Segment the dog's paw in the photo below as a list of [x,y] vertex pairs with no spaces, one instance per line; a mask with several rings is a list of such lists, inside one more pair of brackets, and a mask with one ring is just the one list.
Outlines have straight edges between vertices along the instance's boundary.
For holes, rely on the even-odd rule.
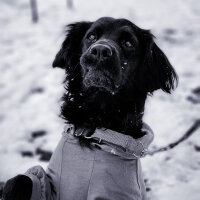
[[32,192],[32,182],[30,178],[24,175],[18,175],[13,178],[8,180],[5,185],[3,191],[3,200],[30,200]]

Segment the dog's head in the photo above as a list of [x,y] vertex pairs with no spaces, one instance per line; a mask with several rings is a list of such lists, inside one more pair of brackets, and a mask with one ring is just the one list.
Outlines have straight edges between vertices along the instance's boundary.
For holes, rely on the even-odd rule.
[[136,89],[142,93],[151,93],[155,90],[160,89],[169,93],[175,86],[177,79],[176,73],[165,55],[155,43],[153,40],[153,36],[148,30],[144,30],[138,27],[131,22],[125,19],[116,19],[105,17],[93,22],[80,22],[68,25],[68,32],[60,50],[57,54],[52,67],[60,67],[65,69],[68,74],[68,81],[76,81],[78,76],[82,78],[77,80],[77,81],[81,81],[81,86],[83,90],[87,90],[89,88],[95,88],[102,91],[114,94],[117,93],[124,88]]

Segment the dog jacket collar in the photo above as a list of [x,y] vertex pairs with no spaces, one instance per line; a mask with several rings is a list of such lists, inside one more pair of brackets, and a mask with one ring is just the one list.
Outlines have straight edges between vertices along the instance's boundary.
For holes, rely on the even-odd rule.
[[71,134],[72,134],[77,137],[83,137],[94,142],[97,145],[104,150],[109,151],[114,154],[120,155],[120,156],[128,158],[133,158],[131,157],[137,158],[144,157],[148,152],[148,147],[153,140],[154,135],[152,130],[151,129],[148,125],[144,123],[142,129],[142,131],[146,133],[143,137],[136,139],[128,135],[125,135],[115,131],[108,129],[101,128],[97,128],[93,134],[89,137],[85,133],[89,132],[84,128],[82,127],[75,130],[75,127],[72,125],[65,127],[65,132]]

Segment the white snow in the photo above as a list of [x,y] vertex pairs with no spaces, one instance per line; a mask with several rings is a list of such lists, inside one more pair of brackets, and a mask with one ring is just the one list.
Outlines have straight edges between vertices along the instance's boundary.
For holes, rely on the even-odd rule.
[[[146,105],[145,120],[155,132],[155,140],[150,148],[158,148],[176,140],[192,125],[195,120],[200,118],[200,104],[193,104],[187,99],[193,89],[200,86],[200,2],[196,0],[170,0],[166,1],[156,0],[81,0],[74,0],[74,9],[69,11],[66,6],[66,0],[58,1],[50,0],[46,1],[38,0],[39,14],[40,19],[38,24],[31,24],[29,1],[23,0],[1,0],[0,5],[0,181],[5,181],[17,174],[25,172],[29,167],[39,164],[46,168],[47,163],[39,161],[39,156],[35,154],[35,149],[39,147],[46,150],[53,150],[57,144],[64,126],[64,121],[59,118],[60,98],[64,91],[62,84],[64,73],[61,69],[52,69],[51,64],[58,49],[64,37],[63,31],[66,24],[82,20],[95,20],[100,17],[107,16],[128,18],[142,28],[150,29],[157,38],[156,42],[167,55],[179,75],[179,86],[172,95],[164,94],[161,90],[154,93],[153,97],[149,97]],[[143,170],[145,179],[148,179],[147,184],[151,189],[148,194],[150,200],[200,200],[200,151],[195,151],[195,146],[200,146],[200,129],[187,140],[172,150],[142,159]],[[31,132],[40,130],[47,131],[46,135],[31,141]],[[30,151],[34,153],[34,157],[21,157],[21,151]],[[38,88],[44,92],[38,93]]]

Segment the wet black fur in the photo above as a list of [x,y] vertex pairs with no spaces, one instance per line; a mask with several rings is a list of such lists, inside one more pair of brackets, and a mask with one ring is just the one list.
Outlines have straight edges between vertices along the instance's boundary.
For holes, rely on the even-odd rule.
[[13,178],[7,181],[6,185],[4,186],[3,193],[3,200],[29,200],[31,198],[32,188],[32,182],[30,178],[24,175],[18,175]]
[[[168,93],[173,89],[174,89],[177,78],[176,73],[165,55],[153,41],[153,36],[150,31],[141,29],[127,20],[119,19],[126,22],[133,30],[138,40],[141,51],[138,55],[140,62],[132,74],[127,74],[128,84],[122,88],[119,92],[114,95],[102,90],[92,87],[85,91],[83,89],[80,61],[80,58],[82,54],[82,41],[86,32],[94,22],[80,22],[68,25],[67,28],[67,34],[60,50],[57,54],[53,63],[53,67],[60,67],[66,70],[66,79],[65,81],[66,93],[63,97],[64,104],[63,102],[61,114],[63,118],[77,127],[80,126],[85,126],[94,129],[97,127],[102,127],[111,129],[137,138],[142,136],[140,131],[142,123],[142,119],[146,97],[155,90],[160,89]],[[110,18],[103,18],[103,21],[115,20]]]

